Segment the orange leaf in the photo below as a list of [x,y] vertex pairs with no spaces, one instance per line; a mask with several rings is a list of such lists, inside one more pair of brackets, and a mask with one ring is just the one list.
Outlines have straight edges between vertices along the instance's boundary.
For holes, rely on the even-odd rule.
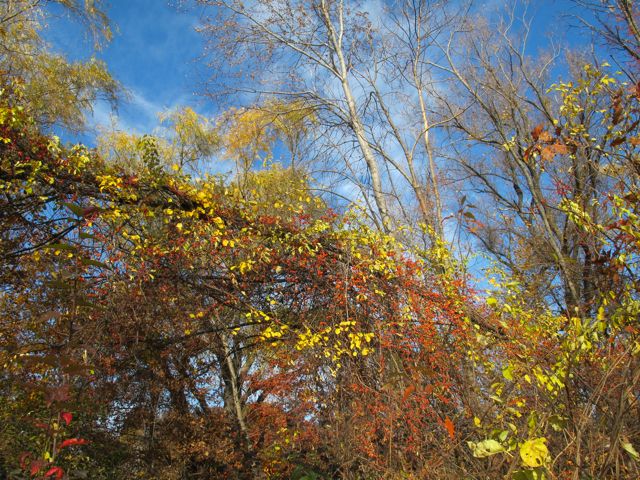
[[555,155],[551,147],[544,147],[541,151],[541,156],[543,160],[547,161],[551,160],[554,156]]
[[447,416],[444,422],[444,426],[448,433],[451,440],[455,440],[455,428],[454,424],[451,419]]
[[542,142],[548,143],[552,141],[553,140],[553,136],[548,132],[546,131],[542,131],[538,139]]
[[568,153],[568,148],[565,144],[559,143],[555,143],[552,147],[555,153],[555,154],[564,155]]
[[415,389],[415,385],[411,385],[405,389],[402,399],[403,402],[406,401],[411,394]]
[[557,155],[563,155],[568,153],[568,149],[566,145],[559,143],[555,143],[555,144],[542,148],[541,152],[541,156],[543,160],[548,161],[552,159]]

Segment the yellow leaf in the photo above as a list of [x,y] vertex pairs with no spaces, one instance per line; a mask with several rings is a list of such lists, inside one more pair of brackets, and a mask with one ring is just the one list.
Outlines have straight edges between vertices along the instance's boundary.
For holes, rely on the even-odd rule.
[[523,464],[528,467],[535,468],[542,466],[548,459],[549,453],[546,443],[546,438],[540,437],[541,438],[532,439],[524,442],[520,448],[520,454]]
[[640,460],[640,455],[633,446],[628,440],[629,439],[624,439],[621,443],[622,448],[628,453],[636,460]]
[[497,454],[506,450],[505,447],[495,440],[491,439],[487,439],[479,442],[467,442],[469,447],[472,451],[473,456],[477,458],[483,458]]

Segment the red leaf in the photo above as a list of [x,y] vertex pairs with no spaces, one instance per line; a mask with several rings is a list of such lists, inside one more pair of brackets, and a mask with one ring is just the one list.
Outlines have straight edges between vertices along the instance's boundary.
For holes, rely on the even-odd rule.
[[55,480],[59,480],[64,476],[64,472],[62,468],[57,466],[55,466],[51,468],[45,473],[45,478],[53,476],[55,473]]
[[60,449],[64,448],[68,446],[83,445],[87,444],[89,442],[85,439],[77,438],[71,438],[65,440],[60,444],[58,448]]
[[31,476],[35,476],[41,469],[44,464],[44,461],[40,460],[31,463],[30,474]]
[[26,463],[29,458],[31,455],[31,453],[29,452],[24,452],[20,454],[19,460],[21,469],[23,469],[23,471],[26,467]]
[[62,412],[61,415],[61,417],[68,426],[71,422],[73,417],[72,413],[68,412]]
[[444,426],[448,433],[451,440],[454,440],[455,436],[455,427],[452,421],[449,417],[446,417],[445,421],[444,422]]

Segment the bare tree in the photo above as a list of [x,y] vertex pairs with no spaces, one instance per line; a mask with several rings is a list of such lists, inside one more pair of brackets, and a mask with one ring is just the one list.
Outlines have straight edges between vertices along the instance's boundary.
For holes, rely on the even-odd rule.
[[[573,313],[576,308],[590,310],[594,308],[598,277],[597,262],[599,247],[576,229],[561,207],[561,202],[567,195],[594,218],[601,218],[603,210],[600,206],[608,187],[608,178],[601,173],[605,159],[600,151],[576,144],[575,151],[570,152],[558,146],[538,151],[531,147],[537,143],[552,142],[559,111],[557,99],[546,92],[551,82],[551,71],[559,60],[559,50],[539,55],[534,60],[527,52],[527,40],[530,30],[530,20],[525,17],[517,18],[514,8],[506,18],[495,23],[479,22],[450,37],[446,43],[440,44],[447,60],[439,66],[457,80],[456,94],[442,99],[453,119],[451,135],[458,138],[456,158],[461,166],[459,178],[467,187],[472,208],[465,219],[469,230],[486,250],[533,290],[535,298],[549,298],[559,309]],[[598,131],[596,112],[605,106],[594,104],[590,110],[583,112],[582,121],[594,132]],[[573,67],[575,79],[585,75],[583,59],[568,56],[568,64]]]
[[381,229],[389,231],[396,225],[421,221],[432,227],[435,235],[442,236],[443,202],[439,181],[436,129],[440,129],[450,120],[436,111],[435,93],[445,79],[434,76],[429,61],[431,55],[439,55],[435,40],[445,34],[452,23],[464,17],[468,8],[448,1],[419,0],[381,6],[359,1],[314,0],[298,1],[273,0],[247,5],[237,0],[202,0],[212,13],[203,29],[215,54],[212,65],[222,80],[214,89],[219,93],[231,88],[249,93],[252,100],[272,96],[303,101],[315,109],[321,127],[316,141],[320,150],[333,153],[330,157],[334,164],[326,170],[334,170],[337,160],[344,164],[338,173],[353,185]]
[[632,69],[628,74],[637,81],[637,73],[640,66],[640,8],[636,2],[632,0],[575,0],[576,4],[584,9],[585,15],[581,14],[577,15],[580,22],[594,33],[594,37],[599,41],[603,41],[614,49],[622,53],[623,58],[631,59]]

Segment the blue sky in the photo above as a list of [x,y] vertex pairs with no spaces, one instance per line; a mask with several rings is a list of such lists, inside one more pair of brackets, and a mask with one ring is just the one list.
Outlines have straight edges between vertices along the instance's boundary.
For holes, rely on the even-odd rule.
[[[165,0],[113,0],[109,3],[107,12],[114,26],[114,39],[102,51],[94,52],[90,41],[81,27],[65,18],[57,16],[50,20],[46,36],[55,50],[73,59],[88,59],[92,54],[104,61],[115,78],[123,84],[129,93],[129,100],[121,103],[117,112],[119,128],[140,133],[151,132],[157,125],[157,114],[164,110],[187,105],[204,114],[213,114],[215,110],[212,104],[200,94],[206,73],[205,62],[199,59],[203,52],[203,37],[194,30],[200,23],[201,8],[179,8]],[[111,112],[107,104],[97,104],[94,110],[93,121],[99,124],[109,124]],[[91,143],[91,134],[81,139]]]
[[[120,105],[117,113],[119,127],[125,130],[141,133],[150,132],[157,126],[157,114],[164,110],[186,105],[203,114],[212,115],[216,113],[216,107],[201,94],[207,74],[206,62],[201,58],[204,50],[204,39],[196,30],[201,21],[204,10],[192,1],[182,1],[183,7],[178,7],[175,0],[111,0],[107,5],[107,12],[114,26],[114,40],[103,50],[96,53],[78,24],[59,16],[50,20],[46,36],[56,50],[73,59],[85,59],[94,54],[105,62],[114,76],[123,84],[130,94],[130,99]],[[530,45],[533,52],[539,46],[545,44],[546,33],[562,11],[566,12],[571,3],[569,0],[538,0],[531,3],[529,12],[535,14]],[[109,124],[111,112],[107,104],[97,104],[94,110],[93,124]],[[478,1],[483,9],[497,5],[494,0]],[[92,144],[92,138],[90,134],[77,139]],[[567,37],[570,41],[572,36],[568,31]]]
[[[88,59],[93,53],[105,62],[116,79],[122,83],[131,97],[119,106],[117,113],[117,128],[134,133],[151,133],[158,125],[157,113],[180,106],[190,106],[200,113],[212,117],[219,111],[212,101],[201,95],[208,70],[207,63],[202,57],[205,47],[203,36],[196,31],[204,12],[202,7],[195,6],[193,0],[182,0],[190,8],[179,8],[169,0],[110,0],[107,13],[114,25],[114,39],[104,50],[95,53],[79,25],[64,18],[53,18],[46,36],[56,50],[73,59]],[[533,17],[529,41],[529,54],[534,54],[541,48],[548,47],[548,33],[562,34],[563,40],[574,46],[584,40],[584,32],[566,28],[566,18],[562,18],[562,13],[572,12],[574,6],[570,0],[531,0],[528,11]],[[107,104],[97,104],[94,110],[93,124],[109,125],[111,112]],[[498,5],[498,0],[478,0],[477,5],[481,11],[494,8]],[[66,138],[94,145],[94,133],[78,137]],[[559,30],[558,23],[564,23],[565,27]]]

